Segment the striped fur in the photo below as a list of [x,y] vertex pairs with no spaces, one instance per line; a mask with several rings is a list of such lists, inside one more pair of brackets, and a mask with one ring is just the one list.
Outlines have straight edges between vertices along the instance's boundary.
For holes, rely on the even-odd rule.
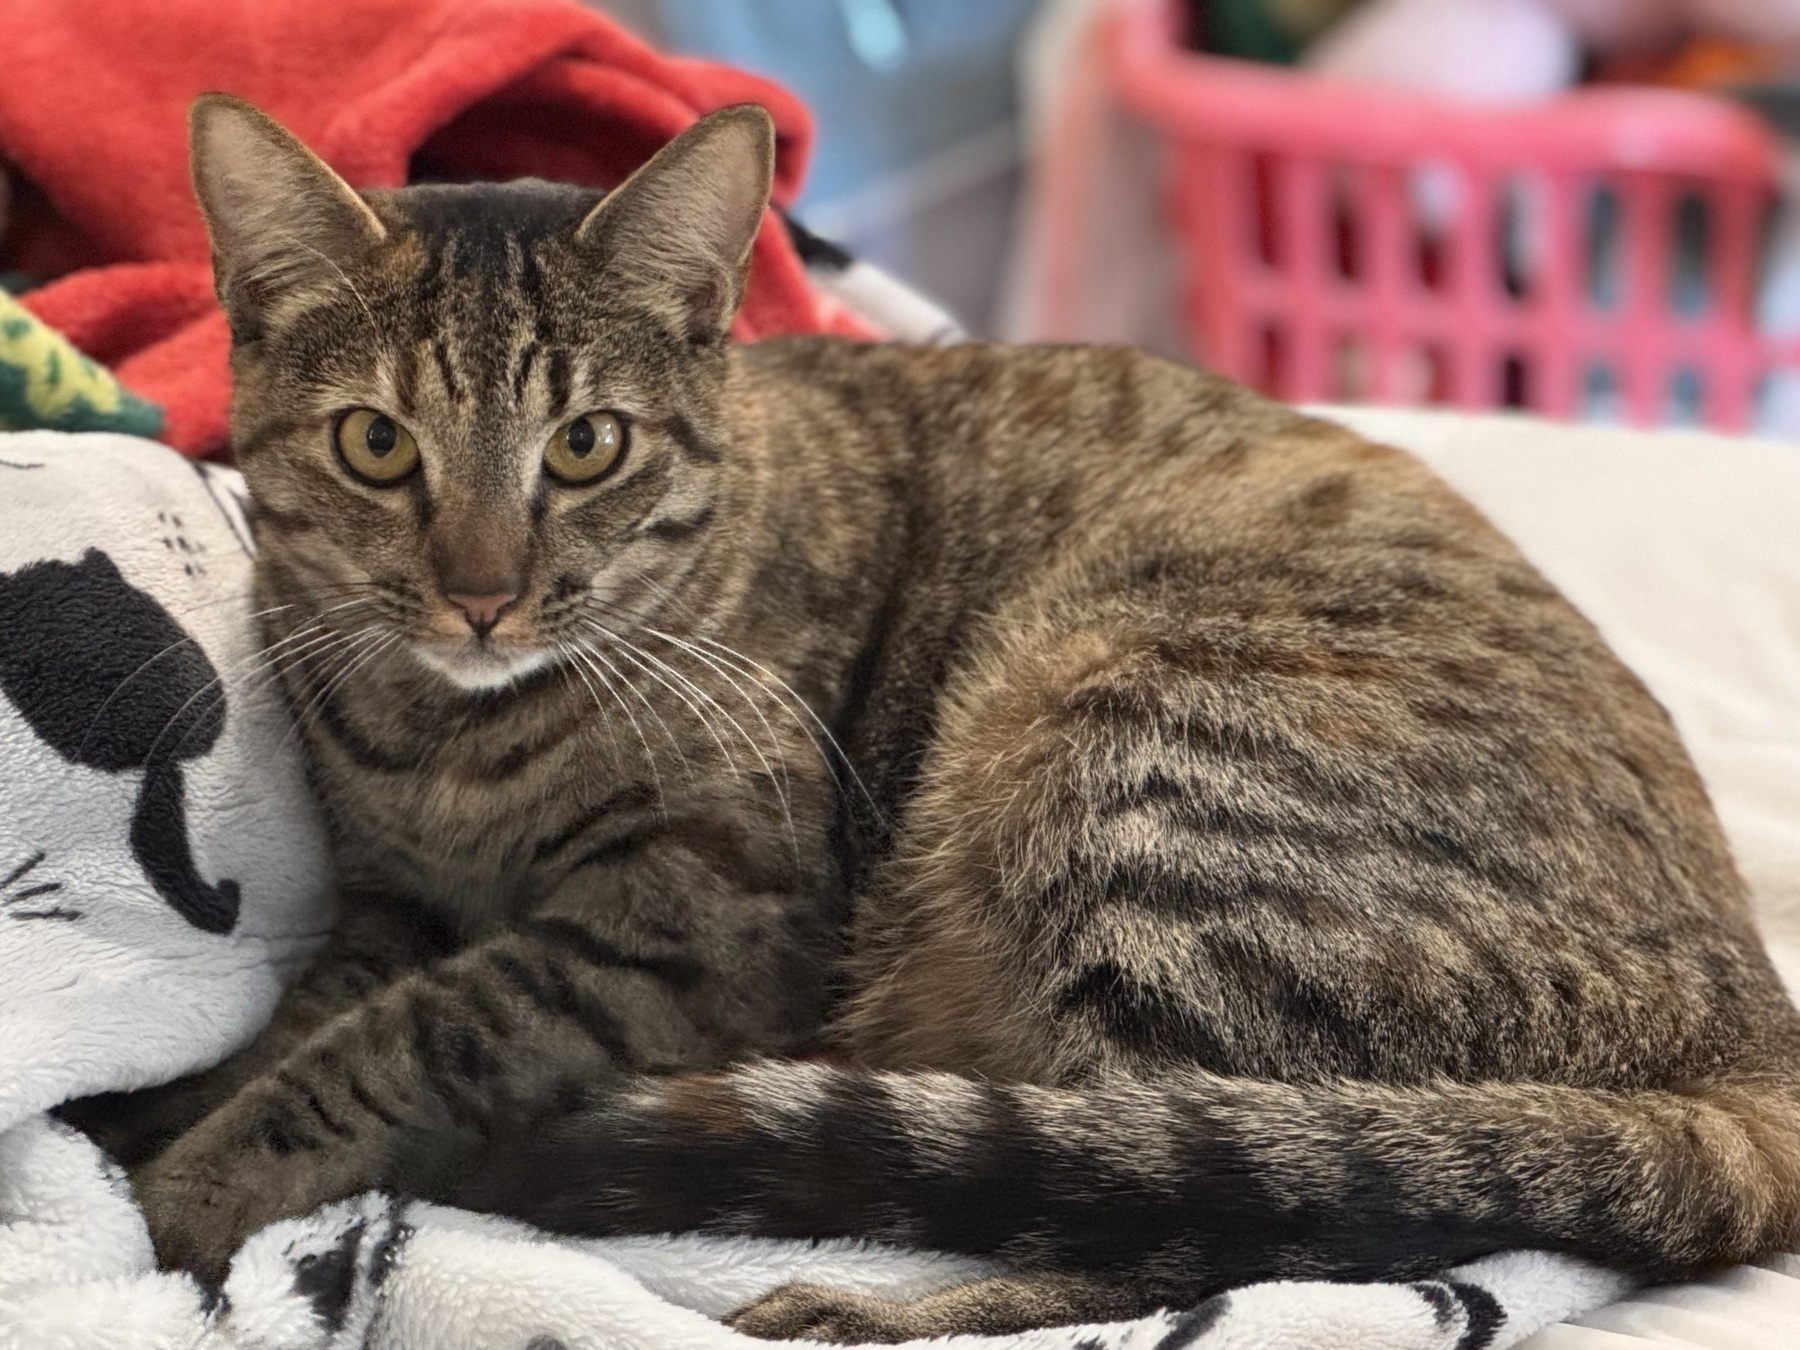
[[[609,199],[541,184],[354,194],[252,109],[213,99],[196,113],[197,175],[237,336],[236,446],[254,495],[270,665],[291,693],[334,838],[345,906],[332,950],[244,1056],[158,1100],[136,1126],[137,1179],[163,1257],[214,1274],[248,1228],[372,1184],[407,1186],[579,1233],[664,1229],[880,1237],[1003,1256],[1017,1273],[906,1305],[791,1287],[739,1314],[761,1334],[896,1338],[1128,1315],[1266,1276],[1410,1277],[1507,1245],[1551,1246],[1663,1278],[1800,1239],[1800,1027],[1759,946],[1716,819],[1666,716],[1581,617],[1479,515],[1414,460],[1190,370],[1121,349],[912,348],[793,339],[734,349],[723,338],[767,185],[767,120],[740,109],[703,121]],[[382,408],[416,435],[423,468],[395,488],[354,481],[329,449],[338,409]],[[627,456],[595,487],[561,487],[537,467],[555,425],[594,408],[623,414]],[[490,634],[471,636],[444,595],[515,578],[523,593]]]

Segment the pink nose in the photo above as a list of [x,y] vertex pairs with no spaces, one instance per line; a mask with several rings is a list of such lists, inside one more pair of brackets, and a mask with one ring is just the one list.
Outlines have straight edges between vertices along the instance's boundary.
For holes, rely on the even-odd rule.
[[508,591],[476,595],[448,592],[446,598],[463,612],[470,626],[478,636],[483,636],[495,626],[501,616],[519,597],[517,592]]

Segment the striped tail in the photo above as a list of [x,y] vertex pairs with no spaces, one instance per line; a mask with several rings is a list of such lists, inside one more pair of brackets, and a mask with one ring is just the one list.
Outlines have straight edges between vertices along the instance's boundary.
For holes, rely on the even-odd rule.
[[1540,1084],[1384,1086],[1354,1081],[1304,1087],[1208,1075],[1069,1090],[989,1083],[943,1074],[862,1074],[809,1063],[763,1062],[716,1074],[638,1080],[632,1091],[497,1144],[481,1171],[448,1197],[570,1234],[698,1230],[782,1237],[856,1236],[1011,1260],[1038,1269],[1163,1271],[1186,1287],[1218,1289],[1268,1278],[1410,1279],[1507,1247],[1555,1249],[1653,1279],[1678,1278],[1780,1249],[1800,1239],[1800,1079],[1720,1079],[1685,1091],[1608,1091]]

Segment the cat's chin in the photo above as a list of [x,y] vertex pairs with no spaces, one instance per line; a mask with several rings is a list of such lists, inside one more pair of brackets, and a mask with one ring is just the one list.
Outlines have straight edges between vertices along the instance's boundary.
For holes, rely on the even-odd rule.
[[459,688],[468,691],[489,691],[503,688],[548,665],[553,659],[552,653],[545,649],[510,651],[469,644],[447,649],[421,645],[412,648],[421,662]]

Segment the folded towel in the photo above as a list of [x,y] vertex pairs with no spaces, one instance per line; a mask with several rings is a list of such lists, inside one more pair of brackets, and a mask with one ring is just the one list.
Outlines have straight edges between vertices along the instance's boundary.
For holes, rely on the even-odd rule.
[[[189,189],[185,118],[192,97],[211,88],[239,94],[271,112],[358,187],[388,187],[419,179],[463,180],[534,176],[611,187],[700,114],[728,104],[754,100],[770,110],[778,130],[775,202],[791,202],[804,172],[812,127],[803,105],[770,81],[713,62],[660,56],[603,15],[568,0],[260,0],[254,5],[222,5],[213,0],[11,0],[0,17],[7,76],[0,83],[0,159],[42,191],[22,195],[0,254],[0,269],[73,271],[27,295],[26,306],[168,414],[163,438],[188,454],[220,454],[227,443],[228,332],[213,297],[206,233]],[[866,335],[843,310],[820,303],[785,232],[772,219],[757,241],[748,293],[735,330],[740,338],[812,330]]]

